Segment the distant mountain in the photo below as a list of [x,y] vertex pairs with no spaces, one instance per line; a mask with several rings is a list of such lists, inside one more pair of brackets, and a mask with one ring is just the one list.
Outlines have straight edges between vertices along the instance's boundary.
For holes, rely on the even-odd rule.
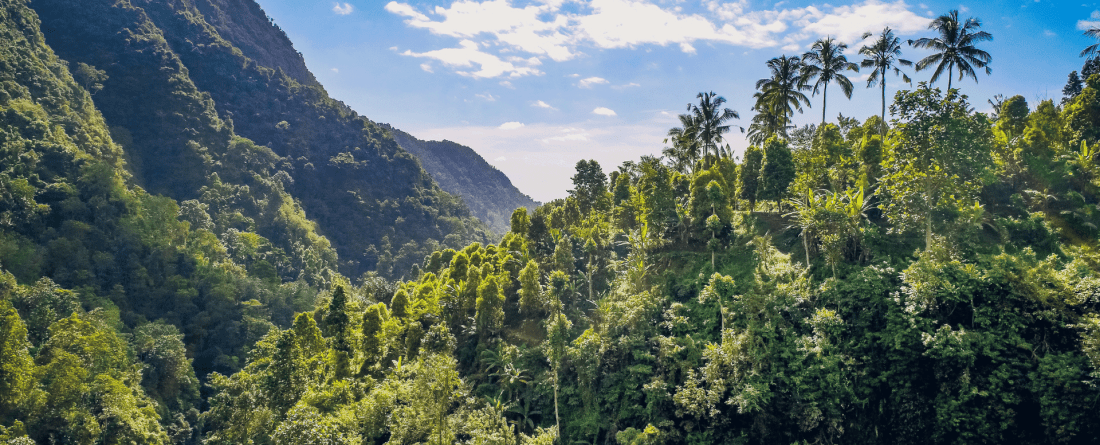
[[400,146],[417,157],[423,166],[443,190],[462,197],[474,215],[496,232],[501,233],[506,232],[509,228],[511,214],[516,208],[525,207],[532,212],[540,204],[518,190],[506,175],[488,163],[471,148],[448,140],[438,141],[424,141],[386,124],[380,124],[385,128],[389,129]]

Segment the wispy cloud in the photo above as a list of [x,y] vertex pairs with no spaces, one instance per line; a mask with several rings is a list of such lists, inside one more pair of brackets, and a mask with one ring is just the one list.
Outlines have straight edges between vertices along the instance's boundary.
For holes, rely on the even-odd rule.
[[622,85],[617,85],[610,87],[614,89],[620,90],[637,87],[640,87],[641,85],[637,83],[631,82],[630,83]]
[[339,15],[349,15],[354,11],[354,7],[349,3],[335,3],[332,9],[332,11]]
[[592,88],[592,86],[601,84],[605,84],[609,83],[607,80],[599,77],[589,77],[579,81],[578,87],[583,88]]
[[502,130],[513,130],[518,129],[524,127],[523,123],[512,121],[513,122],[508,122],[501,124],[498,128]]
[[617,116],[616,112],[608,108],[604,107],[596,107],[591,113],[604,116]]
[[1077,29],[1081,31],[1085,31],[1091,28],[1100,28],[1100,10],[1092,12],[1088,20],[1079,20],[1076,25]]
[[541,100],[538,100],[532,104],[533,107],[542,108],[553,110],[557,110],[558,109],[554,107]]
[[493,95],[490,93],[486,92],[486,93],[479,94],[475,94],[475,97],[490,102],[494,102],[496,101],[498,97]]
[[476,65],[478,70],[468,69],[455,71],[460,75],[478,78],[490,78],[505,75],[512,77],[520,77],[530,75],[542,75],[541,71],[532,67],[522,67],[500,59],[495,55],[483,52],[479,48],[477,43],[470,40],[462,40],[459,48],[448,48],[418,53],[407,50],[401,55],[435,59],[447,66],[454,68],[472,68]]

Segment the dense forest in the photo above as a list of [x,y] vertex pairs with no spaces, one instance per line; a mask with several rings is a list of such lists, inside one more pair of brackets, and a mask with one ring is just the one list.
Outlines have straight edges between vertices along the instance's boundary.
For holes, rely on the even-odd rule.
[[[713,92],[701,92],[668,135],[664,152],[606,170],[594,161],[579,161],[568,198],[511,212],[507,232],[492,239],[460,200],[442,191],[387,130],[331,100],[297,60],[264,45],[288,45],[284,37],[238,17],[255,4],[244,0],[114,1],[0,0],[0,110],[0,443],[365,444],[1072,443],[1100,442],[1100,209],[1100,73],[1096,45],[1085,49],[1082,73],[1070,73],[1063,99],[1029,104],[1022,96],[995,97],[992,113],[976,112],[959,81],[987,71],[993,57],[976,47],[990,38],[979,21],[948,13],[930,24],[935,36],[910,42],[935,53],[914,63],[901,58],[905,46],[889,29],[865,36],[859,65],[874,70],[867,86],[881,86],[882,111],[862,121],[825,114],[828,85],[853,94],[844,44],[823,38],[806,54],[773,58],[757,87],[747,149],[736,157],[724,139],[740,116]],[[822,123],[795,127],[791,119],[821,93]],[[932,74],[888,99],[883,82],[891,72],[906,79]],[[359,192],[355,200],[320,193],[332,180]],[[412,182],[365,181],[359,170]],[[372,272],[358,248],[378,256]],[[218,80],[231,77],[252,86],[239,89]],[[350,233],[346,227],[374,227],[370,233]]]

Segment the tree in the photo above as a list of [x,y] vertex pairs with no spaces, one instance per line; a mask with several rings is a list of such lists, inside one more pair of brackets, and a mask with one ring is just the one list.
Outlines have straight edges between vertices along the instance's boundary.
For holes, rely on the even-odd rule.
[[582,160],[576,163],[576,174],[571,178],[575,189],[569,190],[570,195],[576,199],[582,213],[587,214],[592,211],[605,209],[607,189],[607,178],[598,162],[594,160]]
[[519,304],[521,312],[530,313],[544,309],[541,299],[543,290],[539,281],[540,277],[539,267],[537,262],[533,260],[529,260],[525,267],[520,271],[519,278],[520,283],[519,298]]
[[781,56],[771,59],[767,62],[771,77],[758,80],[755,88],[759,91],[753,95],[756,100],[753,110],[757,111],[749,130],[750,143],[760,145],[770,137],[776,135],[785,136],[795,110],[802,113],[802,105],[809,106],[809,98],[802,92],[810,90],[810,86],[801,81],[802,60],[798,57]]
[[337,285],[334,290],[332,299],[325,314],[324,323],[326,332],[332,340],[333,348],[335,355],[335,364],[337,378],[346,377],[354,351],[347,333],[351,319],[347,313],[347,296],[343,286]]
[[699,158],[701,145],[698,137],[699,125],[693,114],[682,114],[678,116],[682,126],[668,130],[664,143],[672,142],[672,146],[662,151],[663,155],[672,160],[672,165],[678,172],[694,174],[698,157]]
[[1062,89],[1063,97],[1062,102],[1063,104],[1070,101],[1080,94],[1083,89],[1083,82],[1079,77],[1077,71],[1072,71],[1068,77],[1066,86]]
[[35,384],[34,374],[35,367],[29,352],[31,344],[28,340],[28,330],[17,312],[6,299],[0,299],[0,424],[8,423],[21,406],[22,402],[32,396],[32,389]]
[[696,134],[703,152],[704,157],[709,156],[710,151],[714,150],[714,159],[721,158],[720,145],[723,140],[722,135],[730,131],[730,126],[725,123],[731,119],[739,119],[738,113],[730,108],[721,108],[726,101],[724,97],[718,96],[713,92],[706,93],[700,92],[697,96],[699,104],[688,104],[688,108],[698,128]]
[[992,149],[992,135],[989,123],[982,114],[972,114],[968,103],[959,97],[956,90],[951,90],[945,98],[938,89],[930,89],[923,82],[918,90],[911,92],[899,92],[891,109],[897,117],[895,128],[896,137],[891,136],[888,159],[884,164],[887,174],[882,181],[887,198],[884,210],[898,230],[924,229],[926,248],[931,245],[935,211],[942,209],[955,209],[973,204],[980,189],[982,172],[990,163],[989,156]]
[[98,92],[102,90],[104,86],[103,83],[107,81],[108,77],[105,70],[99,70],[92,66],[86,64],[82,62],[78,62],[73,74],[74,79],[79,83],[93,96]]
[[932,49],[935,53],[924,58],[915,65],[918,72],[936,66],[930,82],[934,84],[946,69],[948,76],[948,89],[950,91],[954,70],[958,69],[960,81],[967,75],[977,81],[975,68],[984,68],[987,74],[991,74],[991,68],[988,66],[992,59],[988,53],[975,47],[976,43],[992,40],[993,36],[987,32],[978,30],[981,26],[981,20],[968,17],[965,22],[960,24],[957,9],[940,16],[931,22],[928,28],[934,30],[940,35],[935,38],[923,38],[908,41],[915,48]]
[[812,94],[816,95],[820,89],[823,97],[822,116],[822,125],[826,120],[827,90],[829,83],[836,82],[841,88],[844,95],[850,99],[853,88],[851,81],[842,73],[846,71],[858,72],[859,68],[856,64],[849,62],[843,53],[848,46],[829,37],[815,42],[809,51],[804,54],[801,59],[803,63],[801,82],[805,83],[814,82]]
[[530,219],[528,216],[528,211],[526,207],[518,207],[512,214],[510,221],[510,232],[526,237],[531,224]]
[[765,144],[763,151],[763,157],[761,165],[759,199],[780,201],[786,196],[788,187],[793,181],[795,177],[795,171],[792,153],[784,139],[772,137]]
[[[868,78],[867,87],[872,87],[877,83],[881,85],[882,103],[881,119],[885,124],[886,102],[885,92],[887,71],[893,69],[895,76],[900,75],[905,83],[911,83],[911,79],[894,64],[899,64],[903,66],[912,66],[913,62],[900,58],[901,52],[900,40],[889,27],[886,27],[872,45],[861,47],[859,53],[867,57],[861,61],[861,67],[874,69]],[[862,39],[866,39],[872,36],[872,32],[863,33]],[[881,131],[881,136],[885,138],[885,126]]]
[[478,332],[482,335],[483,340],[494,334],[501,328],[504,318],[504,297],[498,284],[496,276],[487,276],[481,283],[477,290],[478,294],[476,302],[477,315],[476,316]]
[[763,153],[759,148],[754,145],[746,148],[743,161],[739,167],[738,182],[739,198],[750,201],[750,211],[755,211],[755,204],[759,194],[760,174],[760,169],[763,159]]
[[383,303],[377,303],[367,308],[363,315],[362,327],[361,330],[363,346],[364,359],[363,370],[368,369],[369,365],[376,362],[381,351],[382,341],[380,337],[382,330],[382,325],[385,318],[386,308]]
[[725,205],[725,196],[721,186],[716,180],[711,180],[707,185],[705,190],[708,200],[711,205],[711,214],[706,220],[706,228],[711,231],[712,237],[708,244],[712,254],[711,259],[712,270],[715,270],[716,263],[715,258],[720,246],[716,235],[724,228],[725,224],[718,215],[717,207]]

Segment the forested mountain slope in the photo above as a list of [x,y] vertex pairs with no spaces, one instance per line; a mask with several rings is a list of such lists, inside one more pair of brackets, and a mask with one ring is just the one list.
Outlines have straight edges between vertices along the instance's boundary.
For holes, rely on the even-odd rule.
[[471,148],[451,141],[424,141],[386,124],[382,124],[384,128],[388,129],[402,148],[416,156],[425,170],[431,175],[443,190],[462,197],[464,201],[470,208],[472,213],[498,234],[508,231],[510,214],[516,209],[523,206],[532,212],[539,204],[514,187],[508,177],[487,162]]
[[316,82],[300,83],[289,72],[305,78],[297,53],[285,54],[292,47],[271,23],[260,33],[255,17],[239,16],[228,22],[231,13],[260,14],[260,9],[237,3],[212,2],[203,8],[220,18],[214,20],[251,48],[266,40],[276,40],[276,46],[248,50],[279,67],[263,67],[221,36],[192,1],[41,0],[31,4],[41,16],[47,42],[63,58],[75,64],[84,63],[105,72],[106,79],[94,97],[117,138],[127,147],[137,182],[152,191],[183,200],[197,197],[218,165],[209,154],[223,152],[233,134],[243,135],[272,150],[281,186],[300,203],[321,234],[342,240],[334,246],[340,257],[339,270],[354,277],[368,270],[400,276],[439,245],[457,246],[483,238],[484,228],[458,199],[440,190],[411,155],[401,149],[385,130],[331,98]]

